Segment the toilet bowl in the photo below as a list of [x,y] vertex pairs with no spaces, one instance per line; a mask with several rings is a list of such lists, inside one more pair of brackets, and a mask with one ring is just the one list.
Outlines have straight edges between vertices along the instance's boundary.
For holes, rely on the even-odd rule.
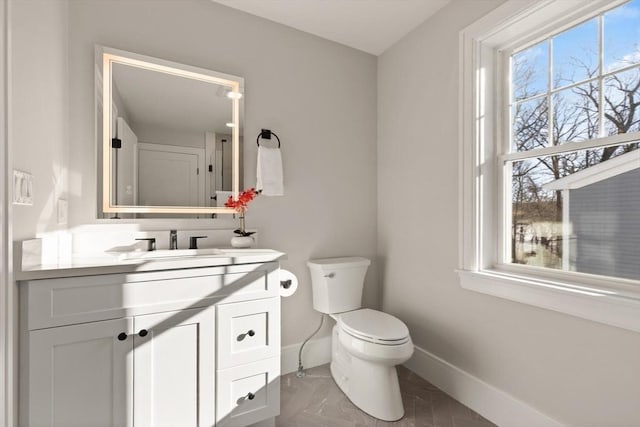
[[[338,386],[350,399],[358,407],[368,414],[385,421],[394,421],[403,417],[404,413],[396,369],[396,365],[406,362],[413,355],[414,348],[407,328],[400,320],[383,312],[367,309],[361,309],[332,316],[337,320],[332,335],[332,354],[331,369],[332,375]],[[363,328],[354,327],[352,323],[348,323],[343,320],[346,316],[347,320],[360,319],[377,319]],[[404,331],[396,334],[388,333],[395,329]]]
[[332,332],[332,344],[331,373],[338,386],[357,407],[376,418],[386,421],[395,421],[403,417],[404,413],[396,369],[396,365],[403,363],[409,359],[413,353],[414,349],[407,326],[400,320],[389,314],[361,307],[362,289],[366,272],[370,261],[364,258],[351,257],[314,260],[307,262],[312,274],[314,309],[329,314],[336,322]]

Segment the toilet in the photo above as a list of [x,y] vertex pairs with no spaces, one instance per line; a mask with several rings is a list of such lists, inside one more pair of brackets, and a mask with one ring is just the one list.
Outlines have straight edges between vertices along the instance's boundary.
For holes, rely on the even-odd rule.
[[357,407],[374,417],[386,421],[395,421],[403,417],[404,413],[396,369],[396,365],[403,363],[410,358],[414,350],[407,326],[403,322],[391,315],[379,311],[361,307],[364,279],[371,260],[358,257],[346,257],[310,260],[306,262],[311,272],[314,310],[328,314],[337,321],[332,332],[332,342],[331,373],[338,386]]

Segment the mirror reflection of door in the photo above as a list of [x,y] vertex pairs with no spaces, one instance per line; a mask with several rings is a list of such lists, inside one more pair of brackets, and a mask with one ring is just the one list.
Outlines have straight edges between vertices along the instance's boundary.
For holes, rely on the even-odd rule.
[[160,144],[138,143],[139,170],[138,176],[139,194],[139,202],[145,206],[204,206],[204,180],[201,175],[204,170],[204,150],[190,147],[183,147]]

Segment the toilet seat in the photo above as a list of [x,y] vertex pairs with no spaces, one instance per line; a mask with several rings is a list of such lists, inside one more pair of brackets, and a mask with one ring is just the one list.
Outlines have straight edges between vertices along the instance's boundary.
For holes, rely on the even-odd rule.
[[355,338],[375,344],[388,345],[402,345],[410,340],[409,331],[406,325],[401,321],[393,316],[386,313],[366,308],[343,313],[338,316],[338,324],[342,330]]

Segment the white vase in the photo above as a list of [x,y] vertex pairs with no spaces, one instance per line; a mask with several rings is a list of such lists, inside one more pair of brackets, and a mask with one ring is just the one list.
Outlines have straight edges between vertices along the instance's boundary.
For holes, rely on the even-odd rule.
[[231,238],[231,246],[235,248],[248,248],[252,246],[254,242],[254,240],[252,236],[235,236]]

